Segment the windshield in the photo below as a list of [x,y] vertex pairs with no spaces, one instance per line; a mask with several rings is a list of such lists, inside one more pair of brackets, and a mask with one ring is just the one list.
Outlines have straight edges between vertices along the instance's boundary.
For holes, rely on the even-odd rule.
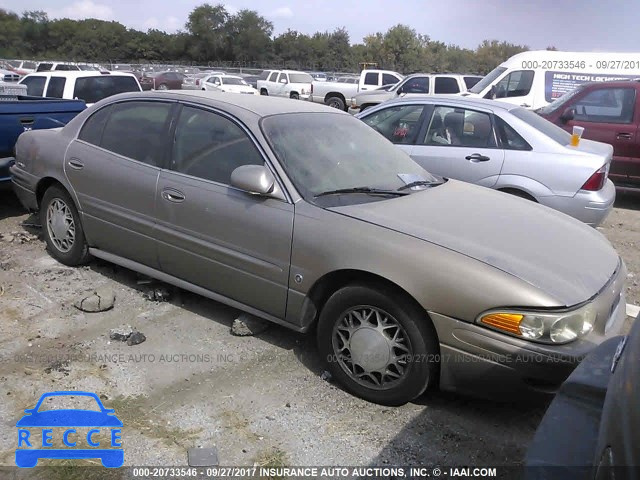
[[569,100],[581,92],[584,88],[584,86],[580,86],[564,94],[553,101],[547,105],[535,111],[543,114],[549,114],[557,110]]
[[498,66],[484,77],[476,84],[473,87],[469,89],[469,92],[479,94],[497,78],[503,73],[507,70],[507,68]]
[[229,77],[221,77],[222,81],[222,84],[229,85],[247,85],[247,83],[243,80],[239,78]]
[[510,111],[511,114],[530,125],[532,127],[549,137],[561,145],[566,145],[570,143],[571,135],[561,128],[546,120],[536,113],[526,109],[518,107]]
[[313,78],[311,75],[303,73],[297,73],[293,74],[289,74],[290,83],[311,83],[313,82]]
[[395,190],[407,184],[402,179],[433,181],[438,181],[416,163],[405,153],[361,121],[346,115],[323,113],[290,113],[266,117],[262,123],[263,131],[283,167],[302,196],[311,201],[318,194],[333,190],[357,187],[368,187],[387,190]]

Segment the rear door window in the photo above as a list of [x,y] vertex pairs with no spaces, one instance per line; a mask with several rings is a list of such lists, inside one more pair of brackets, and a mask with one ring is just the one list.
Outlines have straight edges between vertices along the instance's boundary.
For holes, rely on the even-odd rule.
[[47,87],[47,92],[46,96],[53,98],[63,98],[64,89],[66,81],[65,77],[56,77],[54,76],[50,78],[49,83]]
[[153,166],[162,166],[166,151],[166,140],[168,136],[168,127],[172,104],[151,101],[145,102],[141,101],[121,102],[115,105],[110,115],[102,136],[101,146],[110,151]]
[[436,77],[435,79],[434,94],[452,94],[459,93],[460,91],[458,83],[456,79],[452,77]]
[[370,72],[365,75],[364,84],[367,85],[378,85],[378,73]]
[[40,96],[40,97],[44,95],[44,89],[46,81],[46,77],[42,76],[28,76],[23,79],[20,83],[27,86],[27,95],[32,96]]
[[272,72],[269,77],[268,81],[271,82],[276,82],[276,77],[277,79],[278,72]]
[[443,106],[437,106],[434,110],[424,142],[425,145],[451,146],[483,148],[496,148],[496,143],[491,118],[488,113],[465,109]]
[[135,77],[114,75],[103,75],[79,78],[77,78],[74,91],[74,97],[83,100],[87,103],[95,103],[112,95],[120,93],[141,91]]

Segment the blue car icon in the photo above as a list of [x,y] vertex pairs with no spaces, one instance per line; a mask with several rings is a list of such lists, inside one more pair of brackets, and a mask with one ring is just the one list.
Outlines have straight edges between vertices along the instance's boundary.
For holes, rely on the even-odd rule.
[[[124,462],[124,455],[122,446],[115,441],[120,439],[120,431],[118,427],[123,427],[122,423],[114,414],[114,410],[105,408],[97,395],[89,392],[71,391],[58,391],[43,394],[34,408],[25,410],[26,415],[19,420],[16,425],[19,429],[18,446],[15,456],[16,465],[20,467],[34,467],[40,458],[59,459],[81,459],[100,458],[104,467],[115,468],[122,466]],[[28,440],[30,428],[41,428],[44,427],[71,427],[65,433],[64,439],[67,446],[75,446],[67,442],[67,432],[75,433],[74,427],[85,427],[110,428],[112,437],[111,447],[121,447],[119,448],[74,448],[56,449],[50,448],[20,449],[23,443],[31,446]],[[94,398],[101,411],[75,409],[65,409],[38,411],[46,398],[61,396],[85,396]],[[93,444],[90,431],[87,437],[88,444]],[[43,435],[49,430],[43,430]]]

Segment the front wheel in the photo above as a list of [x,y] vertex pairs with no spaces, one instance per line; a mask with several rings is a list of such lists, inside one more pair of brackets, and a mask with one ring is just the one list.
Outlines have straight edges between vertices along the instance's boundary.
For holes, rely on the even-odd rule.
[[159,84],[158,90],[168,90],[168,86],[165,84],[161,84],[160,86]]
[[416,398],[437,381],[439,369],[439,350],[436,332],[425,312],[412,305],[409,299],[389,288],[375,288],[365,285],[354,284],[343,288],[334,293],[326,303],[321,313],[318,325],[318,348],[331,373],[348,391],[368,401],[386,405],[401,405]]
[[267,96],[268,96],[268,91],[264,88],[260,90],[260,95]]
[[43,197],[41,205],[41,222],[48,249],[52,257],[64,264],[70,266],[76,266],[87,262],[89,258],[88,245],[85,238],[78,212],[73,201],[67,191],[61,187],[55,185],[48,188]]
[[295,100],[299,100],[299,98],[300,98],[298,93],[293,92],[293,93],[290,94],[290,98]]

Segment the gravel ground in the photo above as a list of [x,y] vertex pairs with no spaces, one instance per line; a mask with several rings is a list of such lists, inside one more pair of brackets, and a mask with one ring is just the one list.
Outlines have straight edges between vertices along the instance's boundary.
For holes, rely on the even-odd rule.
[[[0,465],[14,465],[15,422],[45,391],[70,389],[96,392],[124,423],[125,465],[187,465],[187,448],[217,446],[221,465],[518,465],[547,405],[500,404],[436,391],[397,409],[365,403],[323,379],[312,336],[298,334],[274,325],[258,336],[240,337],[230,335],[230,328],[239,311],[183,291],[172,290],[169,302],[150,301],[144,294],[154,285],[141,283],[134,272],[95,260],[87,267],[72,269],[59,264],[47,254],[34,218],[23,211],[10,191],[0,193],[0,260],[0,399],[0,418],[3,426],[0,436]],[[629,270],[627,302],[640,306],[640,198],[621,197],[602,230],[623,257]],[[111,289],[116,297],[114,308],[102,313],[84,313],[73,304],[99,288]],[[146,342],[133,346],[109,338],[110,329],[130,325],[146,335]]]

